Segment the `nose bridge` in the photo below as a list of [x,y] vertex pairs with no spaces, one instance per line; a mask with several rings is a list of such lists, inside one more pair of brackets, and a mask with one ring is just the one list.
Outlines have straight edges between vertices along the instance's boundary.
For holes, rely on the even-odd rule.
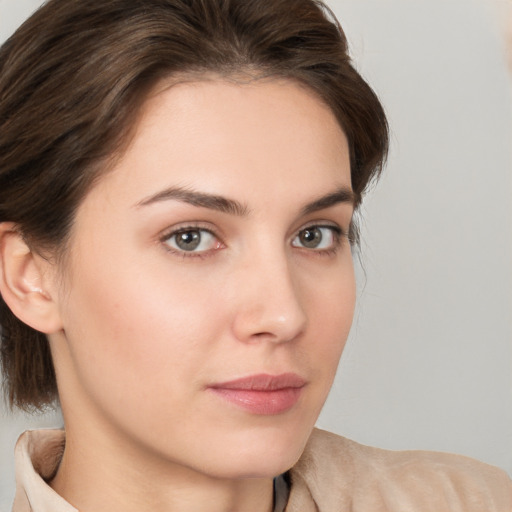
[[265,339],[275,342],[285,342],[296,338],[304,329],[307,323],[307,317],[301,298],[300,287],[289,257],[283,243],[280,247],[272,246],[264,250],[252,251],[251,256],[246,259],[240,271],[238,286],[239,288],[237,309],[234,322],[234,330],[237,337],[244,341],[253,341]]

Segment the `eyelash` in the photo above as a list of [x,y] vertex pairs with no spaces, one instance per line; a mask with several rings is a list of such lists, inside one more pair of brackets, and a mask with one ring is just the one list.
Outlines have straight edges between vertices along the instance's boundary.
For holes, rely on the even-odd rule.
[[[165,233],[160,237],[160,241],[164,246],[167,251],[185,258],[199,258],[203,259],[212,255],[219,250],[226,247],[217,233],[209,227],[198,224],[191,224],[181,227],[175,227]],[[314,248],[291,246],[316,256],[331,256],[337,253],[344,244],[345,239],[350,242],[348,235],[340,226],[328,224],[311,224],[303,227],[296,232],[292,238],[292,242],[296,240],[305,231],[317,229],[327,229],[331,231],[333,239],[331,247],[323,249],[316,249]],[[200,232],[207,233],[216,239],[218,246],[214,248],[201,251],[191,251],[181,250],[178,248],[174,248],[169,245],[169,241],[181,234],[191,233],[189,232]]]

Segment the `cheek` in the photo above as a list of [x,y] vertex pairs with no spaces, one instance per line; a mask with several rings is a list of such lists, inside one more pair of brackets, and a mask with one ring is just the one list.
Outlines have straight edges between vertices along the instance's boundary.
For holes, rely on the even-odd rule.
[[210,305],[215,302],[213,286],[195,279],[186,279],[181,271],[171,274],[158,266],[139,264],[133,267],[126,258],[117,260],[117,265],[104,265],[100,268],[88,268],[83,264],[71,288],[65,319],[66,334],[77,373],[93,388],[107,387],[116,397],[125,396],[127,389],[131,387],[133,393],[167,392],[172,388],[187,386],[187,372],[200,371],[201,361],[208,360],[214,344],[209,343],[206,334],[212,339],[219,338],[224,316],[219,306],[213,313]]
[[308,355],[314,362],[315,367],[318,371],[318,377],[324,387],[329,389],[336,372],[339,361],[351,328],[355,306],[356,288],[352,260],[347,258],[343,265],[330,273],[308,282],[308,292],[304,294],[308,311],[309,325],[309,333],[305,340],[308,344],[307,349]]

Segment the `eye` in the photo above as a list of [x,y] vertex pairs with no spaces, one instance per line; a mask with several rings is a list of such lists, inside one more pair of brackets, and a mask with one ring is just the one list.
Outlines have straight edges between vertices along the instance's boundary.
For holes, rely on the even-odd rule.
[[171,249],[180,252],[199,253],[220,248],[221,244],[214,234],[205,229],[197,228],[184,228],[167,235],[163,240]]
[[292,241],[292,246],[316,250],[324,250],[335,249],[340,242],[341,230],[335,226],[310,226],[301,230],[300,230]]

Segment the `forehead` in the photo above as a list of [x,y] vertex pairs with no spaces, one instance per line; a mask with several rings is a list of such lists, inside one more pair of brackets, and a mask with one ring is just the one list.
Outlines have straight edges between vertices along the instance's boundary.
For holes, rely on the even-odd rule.
[[250,191],[265,189],[270,198],[272,192],[290,194],[294,188],[312,196],[323,194],[325,189],[335,186],[350,187],[350,166],[347,140],[333,113],[313,92],[293,82],[284,80],[259,80],[248,83],[242,83],[218,79],[181,82],[170,85],[164,83],[150,96],[143,107],[130,144],[111,172],[99,181],[100,189],[110,188],[112,193],[122,192],[133,197],[142,198],[170,185],[198,188],[205,191],[239,197]]

